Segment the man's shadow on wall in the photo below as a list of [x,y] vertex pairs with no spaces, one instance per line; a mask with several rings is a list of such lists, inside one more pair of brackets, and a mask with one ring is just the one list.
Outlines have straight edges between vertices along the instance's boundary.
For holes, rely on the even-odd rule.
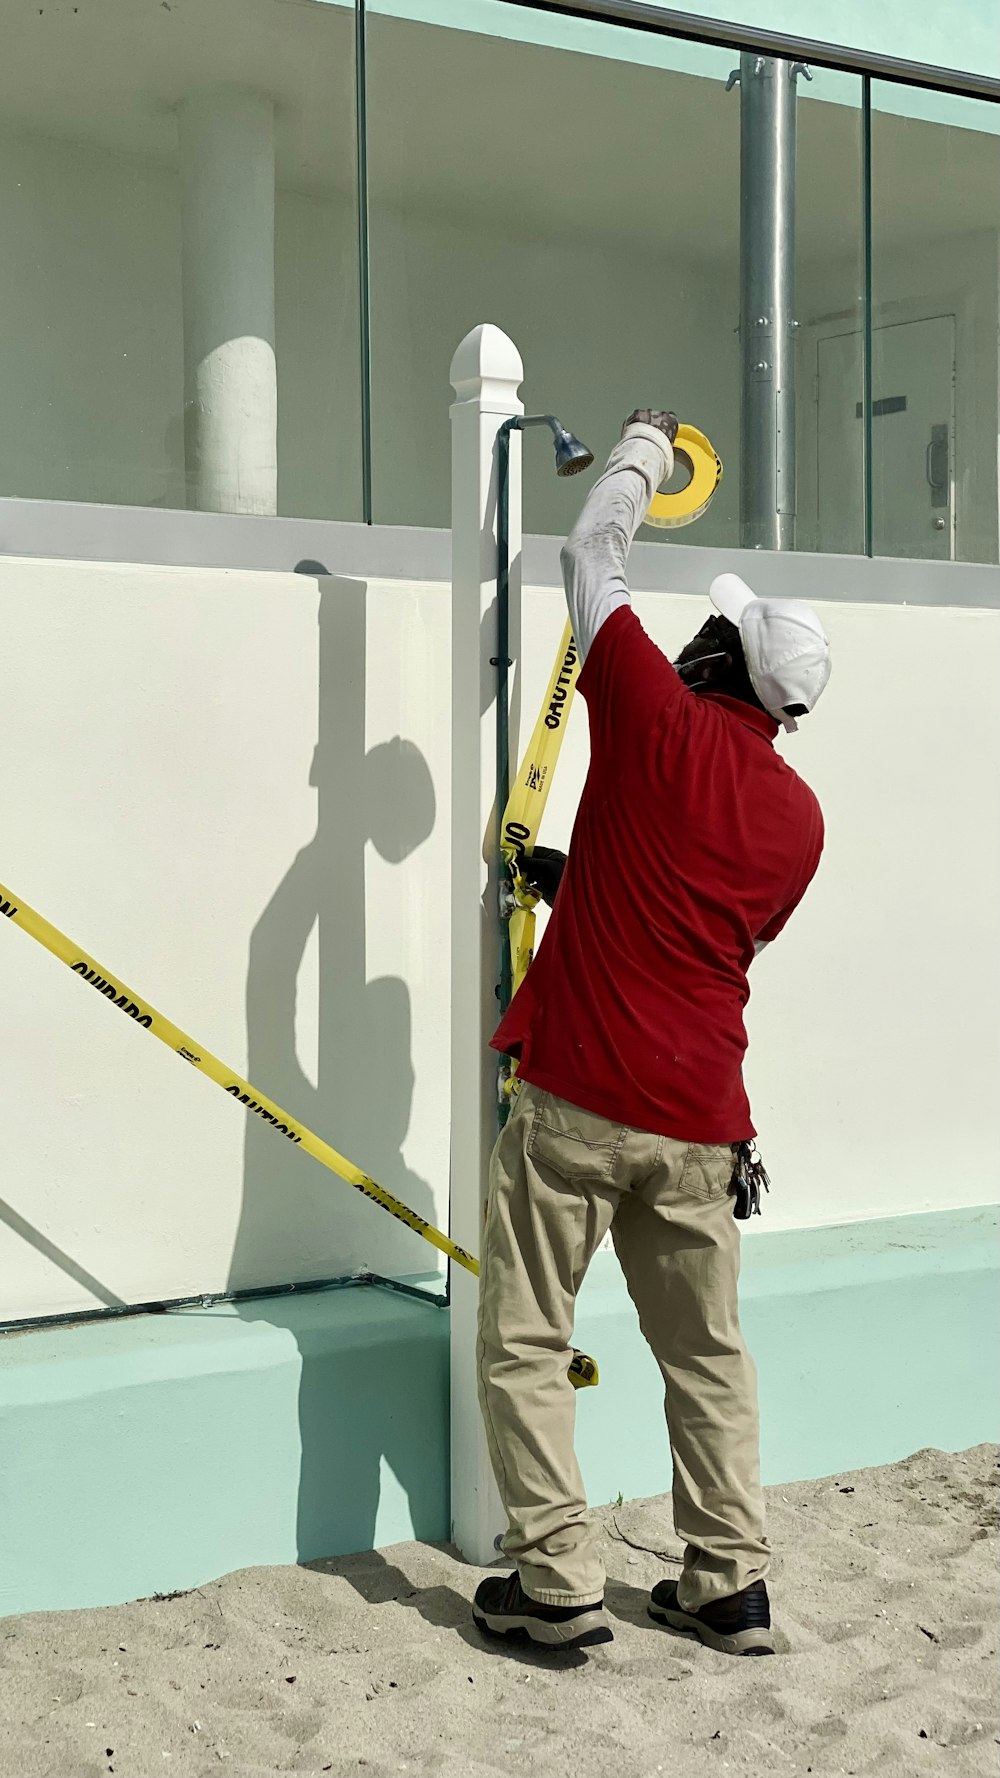
[[[428,839],[435,823],[436,801],[429,766],[418,748],[402,736],[366,749],[367,586],[353,579],[319,579],[319,718],[311,780],[318,792],[317,833],[297,856],[258,921],[251,938],[247,984],[248,1079],[421,1214],[435,1220],[431,1188],[406,1163],[401,1152],[410,1122],[414,1081],[409,988],[399,976],[366,979],[365,852],[369,840],[384,861],[399,864]],[[446,1428],[446,1352],[437,1341],[416,1341],[412,1363],[403,1362],[377,1362],[369,1339],[351,1331],[350,1313],[359,1305],[385,1323],[401,1313],[397,1298],[352,1290],[333,1299],[317,1294],[262,1299],[239,1306],[243,1319],[266,1320],[293,1333],[300,1355],[299,1417],[301,1457],[297,1526],[299,1560],[373,1547],[383,1458],[407,1495],[417,1536],[441,1537],[441,1492],[427,1457],[426,1392]],[[243,1206],[230,1269],[230,1289],[369,1270],[386,1274],[420,1270],[424,1260],[416,1236],[250,1116],[246,1127]],[[296,1003],[301,964],[314,927],[318,938],[318,1043],[315,1084],[300,1063],[296,1040]],[[301,563],[299,572],[325,577],[321,564]]]

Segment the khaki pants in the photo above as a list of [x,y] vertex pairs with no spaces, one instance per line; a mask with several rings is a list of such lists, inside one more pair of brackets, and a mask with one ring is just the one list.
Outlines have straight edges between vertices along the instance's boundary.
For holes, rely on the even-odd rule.
[[609,1228],[643,1332],[662,1372],[673,1467],[673,1521],[686,1550],[678,1595],[682,1609],[692,1610],[745,1588],[766,1573],[769,1559],[759,1478],[756,1374],[739,1329],[737,1303],[739,1236],[728,1191],[734,1163],[731,1146],[688,1144],[622,1127],[525,1084],[493,1154],[482,1268],[478,1348],[480,1397],[493,1467],[510,1525],[503,1548],[516,1561],[525,1591],[539,1602],[558,1605],[595,1602],[603,1593],[604,1573],[573,1447],[576,1391],[568,1378],[575,1300],[590,1261]]

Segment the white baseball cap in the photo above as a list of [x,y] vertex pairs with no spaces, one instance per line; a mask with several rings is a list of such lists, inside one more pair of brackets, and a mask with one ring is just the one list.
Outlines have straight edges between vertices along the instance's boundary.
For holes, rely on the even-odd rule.
[[785,713],[785,706],[801,705],[811,712],[830,678],[831,668],[830,645],[818,617],[808,605],[794,600],[758,598],[738,575],[729,571],[713,579],[709,595],[718,612],[738,627],[749,677],[763,707],[790,732],[798,730],[797,720]]

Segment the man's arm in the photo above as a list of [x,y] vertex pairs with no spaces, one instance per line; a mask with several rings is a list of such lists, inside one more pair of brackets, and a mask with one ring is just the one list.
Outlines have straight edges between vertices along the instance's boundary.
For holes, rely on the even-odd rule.
[[604,472],[591,489],[579,519],[560,554],[571,623],[580,658],[584,661],[602,624],[613,611],[631,603],[625,572],[628,550],[659,486],[673,474],[673,443],[678,423],[675,415],[661,410],[637,410],[625,424],[621,441],[612,452]]

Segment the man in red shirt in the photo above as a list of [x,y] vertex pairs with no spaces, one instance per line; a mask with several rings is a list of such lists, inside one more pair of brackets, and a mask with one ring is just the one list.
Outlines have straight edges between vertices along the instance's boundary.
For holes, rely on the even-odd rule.
[[754,1133],[742,1079],[747,972],[754,955],[780,932],[816,871],[824,835],[815,796],[773,749],[775,735],[813,708],[830,675],[829,646],[815,613],[797,602],[758,600],[734,574],[712,583],[713,615],[671,665],[633,613],[625,575],[627,552],[657,488],[673,474],[674,415],[645,409],[632,415],[562,554],[566,594],[582,665],[579,688],[590,713],[591,762],[561,883],[538,955],[494,1038],[494,1048],[517,1057],[520,1091],[492,1159],[480,1296],[480,1395],[492,1463],[510,1525],[503,1544],[516,1570],[480,1583],[473,1612],[482,1630],[560,1646],[586,1646],[612,1639],[603,1604],[604,1574],[573,1449],[574,1391],[568,1377],[575,1299],[590,1261],[609,1229],[646,1337],[664,1378],[676,1531],[686,1547],[681,1577],[653,1588],[651,1615],[733,1654],[772,1654],[755,1375],[738,1324],[739,1231],[734,1216]]

